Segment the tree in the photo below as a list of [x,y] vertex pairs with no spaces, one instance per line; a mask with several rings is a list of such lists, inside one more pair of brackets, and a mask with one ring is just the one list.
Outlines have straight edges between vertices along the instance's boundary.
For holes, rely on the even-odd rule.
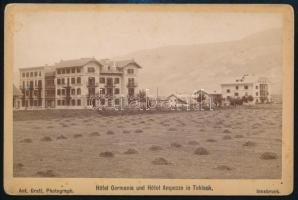
[[253,96],[249,95],[247,98],[248,101],[251,102],[254,100]]
[[221,106],[223,99],[221,95],[215,95],[214,100],[213,98],[213,103],[217,106]]
[[199,103],[201,103],[202,100],[202,103],[205,99],[206,101],[206,95],[202,92],[198,92],[198,96],[194,99]]

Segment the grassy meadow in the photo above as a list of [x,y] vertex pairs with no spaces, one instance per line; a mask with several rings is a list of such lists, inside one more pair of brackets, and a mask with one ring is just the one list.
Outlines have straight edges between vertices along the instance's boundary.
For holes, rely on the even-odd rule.
[[282,125],[281,120],[282,110],[280,105],[260,105],[252,107],[242,107],[212,111],[201,111],[105,116],[101,115],[94,111],[89,110],[45,111],[22,111],[14,112],[13,133],[13,149],[14,177],[61,177],[126,178],[163,178],[196,179],[239,179],[243,178],[260,179],[275,179],[281,177],[281,154],[282,138],[281,131]]

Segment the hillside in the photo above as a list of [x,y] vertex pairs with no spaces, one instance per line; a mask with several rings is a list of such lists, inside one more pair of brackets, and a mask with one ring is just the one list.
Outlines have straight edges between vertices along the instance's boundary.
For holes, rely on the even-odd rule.
[[281,29],[273,29],[257,33],[236,41],[217,43],[169,46],[138,51],[118,58],[134,58],[143,68],[140,72],[140,87],[144,88],[148,88],[155,94],[157,86],[159,89],[159,94],[166,95],[173,92],[188,93],[196,89],[203,88],[210,91],[220,91],[220,83],[226,79],[244,74],[253,74],[263,76],[267,76],[273,82],[273,93],[281,94],[281,81],[282,45],[282,38]]

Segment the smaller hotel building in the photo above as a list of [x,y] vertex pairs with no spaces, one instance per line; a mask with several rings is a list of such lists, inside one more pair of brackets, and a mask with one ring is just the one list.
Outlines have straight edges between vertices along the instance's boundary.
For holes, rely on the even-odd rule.
[[138,71],[141,67],[133,60],[126,60],[114,61],[109,59],[97,60],[94,58],[80,58],[82,59],[66,60],[62,60],[52,66],[48,66],[25,68],[20,68],[20,87],[22,94],[20,98],[22,102],[20,109],[56,108],[60,109],[75,108],[85,108],[102,105],[103,106],[124,106],[128,104],[128,100],[136,95],[138,87],[137,83]]
[[264,77],[258,77],[250,75],[244,75],[240,78],[236,79],[221,84],[222,96],[226,102],[229,98],[239,98],[251,96],[253,97],[253,103],[266,103],[271,102],[271,87],[270,83],[268,79]]

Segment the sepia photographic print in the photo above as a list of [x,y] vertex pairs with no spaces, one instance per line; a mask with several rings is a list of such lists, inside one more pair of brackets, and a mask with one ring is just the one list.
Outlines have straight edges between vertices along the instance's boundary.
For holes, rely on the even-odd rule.
[[70,5],[11,4],[5,8],[5,85],[4,182],[6,193],[17,195],[67,195],[71,194],[98,195],[257,195],[284,195],[292,193],[293,180],[293,11],[289,5],[166,5]]

